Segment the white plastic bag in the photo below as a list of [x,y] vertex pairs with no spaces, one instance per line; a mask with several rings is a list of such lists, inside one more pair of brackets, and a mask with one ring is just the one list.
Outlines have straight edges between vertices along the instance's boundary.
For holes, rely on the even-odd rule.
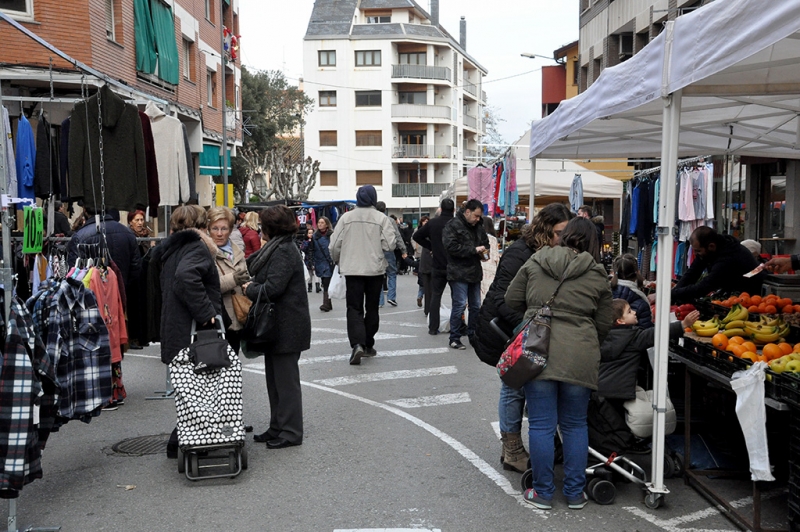
[[[626,411],[626,423],[634,435],[640,438],[644,438],[651,437],[653,432],[654,415],[653,402],[653,390],[646,391],[637,385],[636,390],[636,398],[625,402],[624,407]],[[675,431],[677,421],[676,412],[672,403],[667,395],[666,404],[665,427],[665,435],[668,435]]]
[[744,435],[750,462],[751,480],[756,481],[775,481],[771,471],[767,444],[765,395],[764,386],[766,362],[755,362],[748,370],[735,372],[731,378],[731,386],[737,396],[737,400],[735,409]]
[[345,277],[340,274],[338,265],[336,265],[334,269],[328,289],[328,294],[330,298],[341,299],[346,299],[346,286]]
[[307,285],[311,283],[312,281],[312,279],[308,268],[306,267],[304,267],[304,274],[305,282]]
[[450,321],[451,309],[447,306],[445,304],[441,304],[439,312],[439,333],[450,332]]

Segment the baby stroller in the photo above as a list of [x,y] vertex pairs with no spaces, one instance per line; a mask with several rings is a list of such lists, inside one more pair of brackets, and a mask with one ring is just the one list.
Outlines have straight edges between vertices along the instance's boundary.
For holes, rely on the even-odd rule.
[[[175,390],[175,400],[177,413],[178,453],[178,471],[191,480],[229,477],[234,478],[247,468],[247,455],[245,445],[245,430],[243,420],[242,365],[238,355],[227,345],[228,368],[206,369],[192,357],[192,348],[184,348],[169,364],[170,378]],[[225,338],[223,319],[216,316],[217,331],[196,331],[196,323],[192,323],[191,340],[193,344],[201,335]],[[221,470],[221,474],[201,474],[201,470]]]

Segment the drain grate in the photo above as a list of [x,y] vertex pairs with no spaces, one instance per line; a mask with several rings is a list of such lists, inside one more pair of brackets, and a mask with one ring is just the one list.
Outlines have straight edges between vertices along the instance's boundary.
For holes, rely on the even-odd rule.
[[166,453],[167,445],[171,434],[160,434],[126,439],[117,443],[112,446],[112,450],[116,453],[134,456],[141,456],[155,454],[162,454]]

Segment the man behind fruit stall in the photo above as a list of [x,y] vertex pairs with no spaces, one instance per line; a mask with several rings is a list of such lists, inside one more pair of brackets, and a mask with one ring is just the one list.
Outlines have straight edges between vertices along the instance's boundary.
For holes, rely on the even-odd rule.
[[758,263],[749,250],[731,235],[720,235],[713,228],[702,226],[694,230],[690,238],[690,243],[694,253],[694,261],[671,292],[671,300],[673,304],[689,302],[717,290],[741,292],[745,291],[751,294],[760,294],[762,284],[767,272],[762,271],[751,277],[743,276],[757,267]]

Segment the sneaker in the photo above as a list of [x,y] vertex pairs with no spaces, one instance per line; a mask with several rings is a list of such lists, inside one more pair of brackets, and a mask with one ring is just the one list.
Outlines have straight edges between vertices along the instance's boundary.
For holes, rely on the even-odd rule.
[[103,411],[113,411],[118,410],[119,406],[117,403],[110,403],[102,408]]
[[359,344],[357,344],[353,349],[351,356],[349,361],[350,365],[360,365],[361,358],[365,352],[364,347]]
[[453,340],[455,341],[450,342],[449,347],[459,350],[464,350],[467,348],[458,340]]
[[386,301],[391,305],[395,307],[398,305],[396,301],[390,299]]
[[365,357],[373,357],[377,355],[377,351],[372,347],[368,347],[362,356]]
[[428,333],[430,335],[438,335],[439,333],[439,331],[437,330],[429,330]]
[[116,405],[119,406],[123,406],[125,403],[124,399],[122,399],[117,401],[116,400]]
[[581,509],[585,507],[588,503],[588,498],[585,493],[581,493],[579,497],[572,499],[568,499],[568,507],[571,509]]
[[525,490],[523,494],[523,500],[539,509],[544,510],[552,510],[552,501],[545,499],[541,497],[536,493],[534,489],[530,488]]

